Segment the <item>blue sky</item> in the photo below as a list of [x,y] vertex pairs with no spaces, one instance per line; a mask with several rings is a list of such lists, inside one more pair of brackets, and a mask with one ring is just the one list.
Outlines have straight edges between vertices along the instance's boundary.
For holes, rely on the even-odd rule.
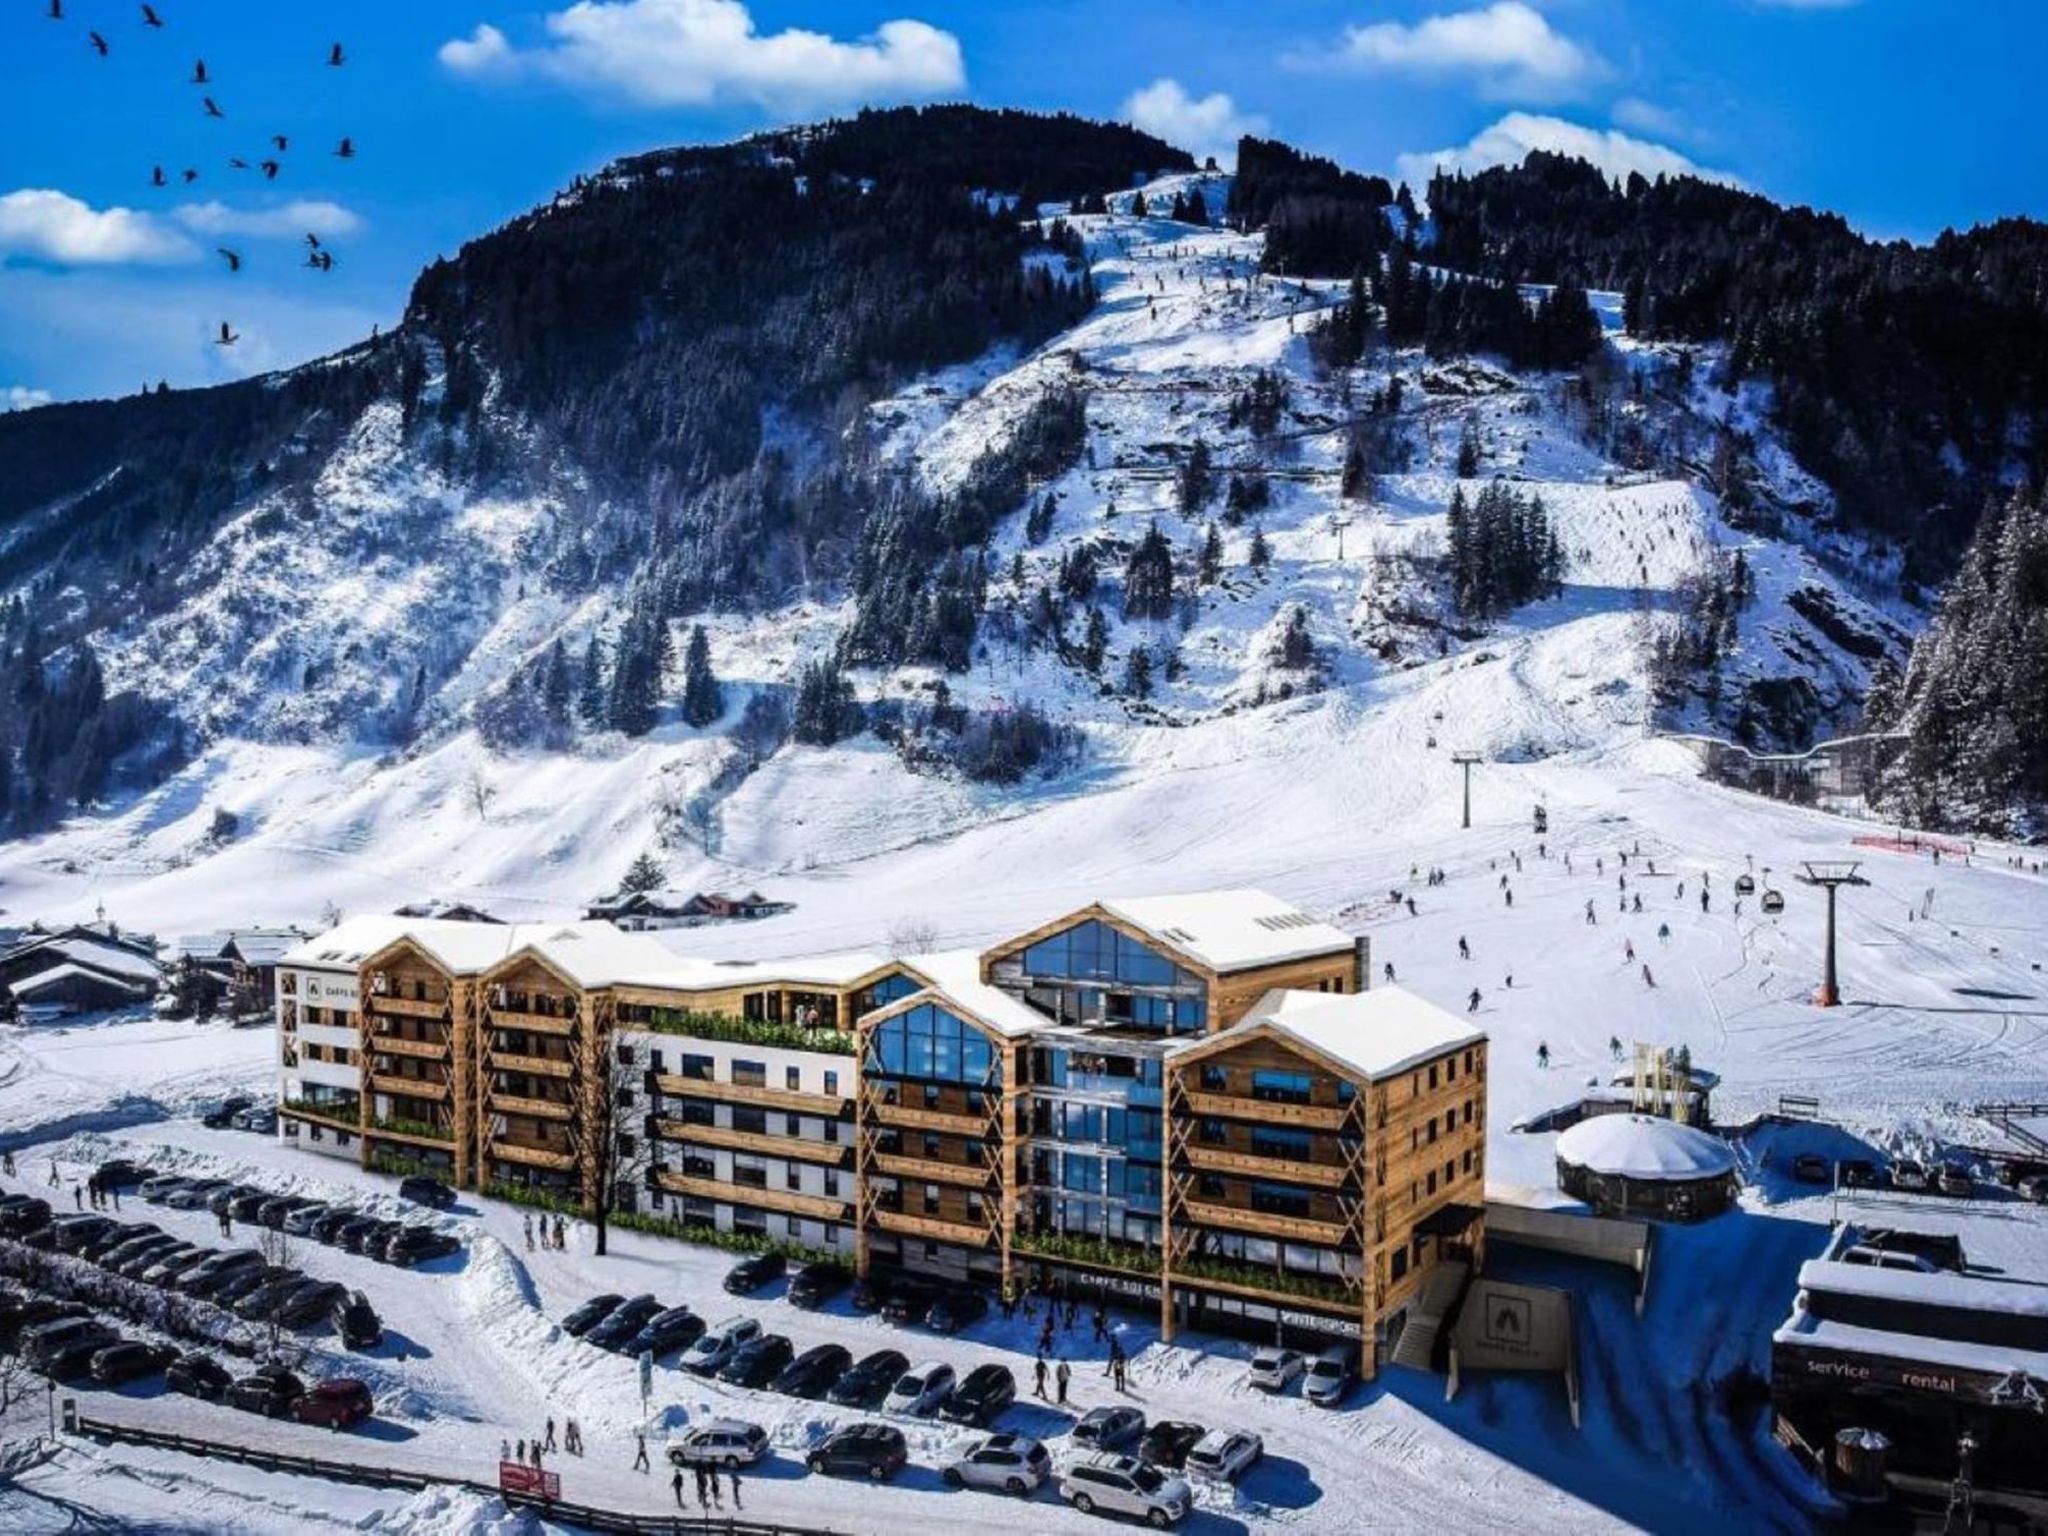
[[[721,139],[870,102],[956,99],[1129,118],[1199,152],[1252,127],[1361,168],[1418,174],[1446,156],[1471,165],[1520,156],[1531,145],[1571,148],[1614,168],[1699,166],[1782,199],[1840,210],[1866,233],[1917,238],[2007,214],[2048,215],[2048,150],[2034,97],[2048,44],[2048,6],[2029,0],[1125,0],[862,0],[599,0],[530,9],[457,0],[312,6],[300,0],[158,0],[163,27],[147,28],[133,0],[63,0],[64,20],[47,20],[48,0],[8,0],[0,14],[0,82],[11,110],[0,143],[0,406],[130,391],[147,381],[196,384],[315,357],[396,319],[418,268],[614,156],[662,144]],[[303,267],[310,230],[336,258],[326,273]],[[288,137],[274,182],[259,170],[274,132]],[[233,349],[209,343],[224,320],[243,338]],[[238,275],[214,252],[223,245],[244,259]],[[187,83],[203,56],[212,84]],[[331,153],[347,134],[356,158]]]

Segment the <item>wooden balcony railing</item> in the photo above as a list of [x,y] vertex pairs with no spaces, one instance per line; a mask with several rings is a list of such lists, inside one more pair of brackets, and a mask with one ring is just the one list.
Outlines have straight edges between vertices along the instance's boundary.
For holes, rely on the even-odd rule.
[[491,1111],[567,1122],[576,1116],[576,1106],[572,1103],[545,1098],[520,1096],[493,1090],[488,1094],[488,1105]]
[[1248,1208],[1190,1201],[1185,1204],[1187,1219],[1194,1224],[1332,1247],[1342,1247],[1354,1241],[1352,1231],[1344,1223],[1277,1214]]
[[1309,1105],[1187,1090],[1179,1097],[1190,1114],[1334,1131],[1345,1125],[1350,1113],[1347,1108],[1324,1105]]
[[655,1122],[655,1134],[659,1139],[813,1163],[836,1168],[851,1168],[853,1147],[845,1143],[831,1143],[773,1133],[758,1133],[726,1127],[697,1124],[669,1117],[658,1117]]
[[368,1000],[373,1013],[389,1015],[400,1015],[425,1019],[440,1020],[447,1018],[449,1002],[372,993]]
[[853,1212],[850,1202],[844,1199],[781,1189],[764,1188],[661,1170],[656,1173],[654,1181],[657,1187],[667,1192],[730,1204],[742,1204],[826,1222],[842,1223],[852,1220]]
[[565,1017],[514,1010],[492,1006],[487,1009],[488,1027],[500,1031],[521,1031],[565,1037],[574,1035],[578,1029],[578,1019],[574,1016]]
[[956,1221],[878,1208],[872,1212],[871,1223],[882,1231],[974,1247],[984,1246],[992,1240],[988,1227],[976,1222]]
[[989,1171],[983,1163],[948,1162],[909,1155],[876,1152],[869,1157],[869,1166],[876,1172],[905,1180],[942,1183],[979,1190],[983,1188],[989,1177]]
[[987,1134],[990,1121],[986,1112],[952,1112],[902,1104],[891,1104],[877,1098],[866,1101],[879,1123],[891,1126],[953,1133],[977,1138]]
[[407,1056],[418,1059],[445,1060],[451,1051],[447,1040],[418,1040],[373,1031],[367,1042],[369,1049],[378,1053]]
[[452,1091],[449,1082],[415,1078],[389,1073],[372,1073],[367,1080],[372,1091],[398,1097],[405,1097],[434,1102],[448,1102]]
[[1328,1189],[1340,1188],[1347,1175],[1348,1169],[1342,1164],[1317,1163],[1227,1150],[1191,1141],[1186,1149],[1189,1163],[1197,1169],[1277,1180]]
[[776,1088],[710,1080],[669,1073],[659,1073],[655,1075],[655,1089],[665,1096],[688,1096],[716,1102],[743,1104],[827,1118],[838,1118],[852,1106],[850,1098]]
[[567,1170],[574,1167],[576,1160],[573,1152],[552,1147],[535,1146],[501,1137],[492,1138],[487,1145],[486,1157],[555,1170]]
[[577,1066],[574,1061],[546,1056],[514,1053],[493,1049],[488,1052],[488,1066],[494,1070],[524,1073],[528,1075],[565,1079],[574,1075]]
[[318,1123],[342,1130],[353,1132],[361,1130],[361,1108],[359,1104],[343,1105],[286,1100],[278,1105],[280,1116]]

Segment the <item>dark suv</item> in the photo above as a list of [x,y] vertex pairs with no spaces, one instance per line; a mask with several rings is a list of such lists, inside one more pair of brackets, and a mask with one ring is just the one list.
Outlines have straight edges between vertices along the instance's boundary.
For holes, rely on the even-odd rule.
[[418,1175],[405,1178],[400,1183],[398,1191],[401,1198],[442,1210],[451,1209],[456,1203],[457,1197],[454,1190],[437,1179]]
[[865,1408],[878,1407],[885,1399],[897,1379],[908,1367],[909,1361],[902,1352],[884,1349],[863,1358],[835,1382],[827,1393],[827,1399],[835,1405]]
[[1012,1372],[1002,1364],[988,1363],[975,1368],[953,1390],[939,1409],[940,1416],[948,1421],[985,1428],[1015,1402],[1016,1384]]
[[794,1354],[793,1344],[785,1335],[765,1335],[741,1345],[724,1367],[717,1372],[717,1379],[730,1385],[757,1388],[764,1387],[792,1362]]
[[844,1266],[832,1261],[818,1261],[802,1267],[791,1280],[785,1298],[793,1305],[807,1309],[819,1307],[830,1297],[842,1290],[850,1283],[850,1274]]
[[344,1347],[351,1350],[365,1350],[373,1348],[381,1342],[383,1333],[379,1316],[365,1294],[358,1290],[336,1304],[332,1314],[335,1330]]
[[907,1449],[904,1435],[895,1426],[873,1423],[860,1423],[836,1430],[807,1454],[806,1466],[813,1474],[858,1475],[877,1481],[885,1480],[901,1470],[907,1462]]
[[734,1295],[749,1295],[786,1272],[786,1258],[780,1252],[768,1252],[751,1256],[735,1266],[725,1277],[724,1289]]
[[814,1400],[822,1397],[829,1388],[843,1376],[852,1363],[851,1351],[838,1344],[822,1344],[807,1350],[793,1360],[770,1383],[772,1390],[785,1395]]
[[304,1385],[297,1376],[282,1367],[268,1366],[232,1383],[225,1394],[225,1401],[234,1408],[275,1418],[287,1416],[305,1393]]

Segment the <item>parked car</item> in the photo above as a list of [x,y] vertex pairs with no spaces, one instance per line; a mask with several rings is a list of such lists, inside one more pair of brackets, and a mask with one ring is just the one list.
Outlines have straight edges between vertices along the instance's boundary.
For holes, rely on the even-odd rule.
[[257,1221],[264,1206],[279,1198],[273,1192],[259,1188],[245,1187],[231,1195],[226,1207],[227,1212],[235,1221]]
[[1183,1519],[1191,1506],[1192,1494],[1186,1480],[1127,1456],[1101,1454],[1071,1464],[1060,1479],[1059,1494],[1082,1513],[1103,1513],[1141,1518],[1156,1528],[1168,1528]]
[[1903,1158],[1894,1161],[1891,1167],[1891,1181],[1894,1188],[1916,1192],[1923,1192],[1929,1189],[1931,1184],[1930,1174],[1925,1166],[1916,1160]]
[[91,1310],[82,1303],[45,1296],[21,1297],[7,1308],[4,1318],[0,1318],[0,1345],[4,1345],[7,1352],[18,1352],[30,1331],[41,1325],[65,1319],[91,1318]]
[[884,1402],[887,1411],[921,1417],[932,1415],[953,1389],[957,1378],[953,1368],[940,1362],[927,1361],[908,1368],[892,1386]]
[[284,1266],[273,1266],[265,1264],[238,1270],[212,1288],[208,1299],[216,1306],[231,1309],[253,1291],[281,1280],[297,1278],[296,1272]]
[[304,1277],[294,1274],[271,1281],[252,1290],[235,1303],[232,1309],[235,1315],[243,1320],[261,1322],[275,1319],[286,1298],[304,1281]]
[[1877,1163],[1870,1159],[1854,1158],[1839,1161],[1836,1170],[1838,1183],[1844,1188],[1875,1188],[1881,1184],[1881,1173]]
[[46,1200],[28,1196],[0,1211],[0,1235],[15,1236],[25,1235],[47,1225],[53,1218],[52,1208]]
[[987,1294],[977,1289],[960,1289],[946,1292],[937,1297],[926,1310],[924,1319],[926,1326],[941,1334],[955,1334],[984,1317],[989,1307]]
[[110,1385],[121,1384],[159,1373],[178,1356],[175,1350],[136,1341],[123,1341],[100,1350],[91,1357],[88,1368],[94,1381]]
[[1156,1466],[1175,1469],[1183,1468],[1189,1451],[1209,1433],[1203,1425],[1187,1421],[1162,1420],[1151,1423],[1139,1445],[1137,1455],[1143,1460]]
[[862,1408],[877,1408],[888,1396],[895,1383],[908,1368],[908,1358],[898,1350],[883,1349],[864,1357],[841,1376],[826,1393],[827,1400],[835,1405]]
[[142,1273],[143,1282],[177,1289],[182,1277],[206,1259],[214,1255],[218,1250],[200,1246],[187,1253],[167,1255]]
[[76,1213],[59,1216],[53,1221],[55,1247],[58,1251],[75,1254],[93,1239],[116,1230],[116,1225],[111,1218],[93,1213]]
[[848,1302],[854,1311],[862,1313],[878,1312],[884,1308],[895,1283],[885,1276],[872,1275],[859,1279],[854,1286]]
[[343,1225],[336,1234],[335,1244],[350,1253],[373,1255],[395,1230],[395,1224],[378,1218],[366,1217]]
[[455,1236],[426,1226],[404,1226],[387,1241],[380,1252],[384,1260],[398,1267],[410,1267],[459,1252],[461,1244]]
[[1321,1351],[1306,1370],[1303,1386],[1304,1399],[1319,1406],[1332,1407],[1339,1405],[1356,1380],[1356,1353],[1351,1347],[1336,1344]]
[[1263,1458],[1263,1443],[1261,1437],[1252,1432],[1216,1430],[1207,1435],[1187,1453],[1186,1469],[1189,1473],[1220,1481],[1233,1481]]
[[256,1208],[255,1219],[258,1223],[273,1230],[282,1230],[285,1222],[293,1213],[302,1208],[316,1203],[303,1197],[293,1196],[274,1196]]
[[1793,1176],[1797,1182],[1816,1185],[1831,1185],[1833,1181],[1833,1172],[1828,1159],[1818,1154],[1804,1153],[1796,1156],[1793,1161]]
[[289,1235],[310,1237],[318,1223],[331,1214],[331,1208],[323,1202],[311,1201],[300,1205],[285,1214],[280,1229]]
[[119,1273],[124,1266],[146,1255],[174,1245],[178,1239],[160,1232],[125,1238],[113,1247],[98,1254],[94,1259],[102,1268],[112,1273]]
[[228,1186],[228,1181],[212,1178],[189,1180],[168,1195],[164,1203],[172,1209],[190,1210],[200,1208],[218,1191]]
[[120,1341],[119,1336],[110,1326],[91,1316],[66,1316],[24,1327],[20,1333],[17,1354],[23,1365],[55,1378],[75,1374],[89,1364],[92,1355]]
[[81,1244],[77,1251],[78,1256],[91,1262],[99,1263],[110,1253],[132,1241],[161,1234],[161,1229],[152,1224],[144,1223],[124,1224],[115,1222],[105,1231]]
[[134,1253],[107,1267],[113,1272],[126,1278],[139,1280],[167,1257],[199,1252],[198,1246],[173,1237],[161,1242],[152,1242],[141,1247]]
[[226,1128],[232,1125],[234,1118],[250,1107],[251,1101],[247,1096],[235,1095],[223,1099],[202,1117],[202,1124],[208,1128]]
[[189,1186],[191,1181],[187,1176],[166,1174],[151,1177],[141,1184],[138,1192],[141,1198],[147,1203],[162,1203],[171,1195]]
[[768,1434],[762,1426],[741,1420],[721,1418],[687,1429],[668,1446],[667,1455],[672,1464],[679,1466],[733,1467],[757,1462],[767,1453]]
[[881,1307],[882,1314],[887,1320],[900,1325],[908,1325],[921,1321],[938,1295],[937,1287],[921,1282],[905,1281],[892,1286]]
[[561,1322],[562,1331],[572,1337],[582,1337],[624,1302],[625,1298],[615,1293],[605,1293],[589,1299],[571,1311]]
[[786,1335],[761,1335],[737,1347],[726,1363],[717,1373],[717,1379],[726,1384],[756,1389],[766,1387],[794,1359],[794,1347]]
[[265,1366],[250,1375],[234,1381],[227,1389],[224,1400],[231,1407],[275,1418],[287,1416],[305,1392],[303,1384],[291,1371],[279,1366]]
[[984,1363],[970,1371],[949,1394],[939,1409],[940,1416],[950,1422],[986,1428],[1016,1401],[1016,1384],[1014,1376],[1007,1367],[996,1363]]
[[649,1320],[665,1308],[652,1294],[643,1294],[621,1304],[583,1336],[586,1342],[608,1350],[622,1350]]
[[808,1309],[818,1308],[829,1298],[847,1287],[850,1281],[850,1272],[843,1266],[833,1261],[819,1261],[803,1266],[792,1278],[786,1292],[786,1299],[793,1305]]
[[1001,1434],[972,1442],[961,1455],[944,1467],[941,1474],[948,1486],[981,1488],[1023,1497],[1044,1483],[1051,1473],[1051,1460],[1045,1445],[1027,1436]]
[[827,1390],[843,1376],[852,1363],[851,1351],[839,1344],[823,1344],[811,1348],[796,1356],[770,1383],[771,1389],[784,1395],[813,1400],[823,1397]]
[[335,1303],[330,1314],[335,1331],[344,1348],[356,1351],[372,1349],[382,1341],[383,1333],[380,1318],[365,1294],[359,1290],[350,1293]]
[[874,1423],[860,1423],[836,1429],[806,1455],[806,1469],[815,1474],[864,1476],[874,1481],[885,1480],[900,1471],[907,1462],[907,1448],[902,1432],[893,1426]]
[[681,1367],[698,1375],[713,1375],[725,1365],[738,1348],[760,1335],[762,1327],[757,1319],[740,1317],[729,1319],[711,1328],[684,1351],[678,1362]]
[[451,1187],[437,1179],[421,1175],[403,1178],[398,1188],[400,1198],[441,1210],[448,1210],[456,1204],[457,1194]]
[[301,1423],[326,1426],[334,1431],[349,1428],[371,1417],[374,1412],[374,1403],[367,1387],[362,1381],[352,1378],[332,1378],[322,1381],[295,1401],[292,1411]]
[[2042,1204],[2048,1204],[2048,1174],[2038,1174],[2022,1178],[2016,1186],[2016,1192],[2020,1198]]
[[267,1192],[246,1184],[232,1183],[208,1195],[204,1207],[217,1216],[226,1213],[231,1213],[234,1202],[246,1196],[255,1196],[259,1199],[268,1197]]
[[235,1113],[230,1119],[229,1125],[237,1130],[261,1134],[274,1134],[277,1128],[278,1120],[275,1109],[269,1106],[251,1106]]
[[254,1249],[240,1249],[210,1255],[179,1276],[178,1290],[190,1295],[204,1296],[216,1293],[231,1278],[246,1271],[262,1269],[264,1262],[262,1254]]
[[341,1230],[349,1224],[362,1219],[361,1212],[349,1207],[329,1207],[318,1215],[308,1228],[308,1235],[323,1243],[333,1243]]
[[707,1324],[686,1306],[676,1306],[654,1314],[639,1330],[625,1347],[624,1353],[635,1355],[647,1353],[658,1359],[682,1349],[695,1342],[706,1330]]
[[272,1315],[276,1321],[293,1328],[306,1327],[328,1317],[335,1307],[349,1296],[346,1287],[332,1281],[309,1278],[286,1292],[274,1309]]
[[2048,1174],[2048,1162],[2028,1159],[2009,1158],[1998,1161],[1993,1168],[1993,1176],[1999,1184],[2016,1190],[2027,1179]]
[[1939,1192],[1945,1196],[1968,1199],[1974,1197],[1976,1186],[1975,1175],[1968,1165],[1956,1162],[1943,1162],[1936,1171],[1935,1180]]
[[165,1373],[168,1390],[209,1401],[222,1401],[233,1380],[231,1373],[211,1357],[188,1353],[169,1365]]
[[102,1185],[111,1188],[128,1188],[139,1185],[156,1176],[155,1170],[147,1165],[124,1158],[118,1158],[99,1165],[96,1171]]
[[1071,1433],[1075,1445],[1093,1451],[1111,1451],[1134,1445],[1143,1438],[1146,1427],[1145,1417],[1141,1411],[1130,1406],[1117,1405],[1092,1408],[1075,1424]]
[[1255,1352],[1248,1375],[1248,1382],[1252,1387],[1271,1393],[1283,1392],[1295,1379],[1304,1373],[1307,1363],[1305,1356],[1296,1350],[1280,1348],[1264,1348]]
[[725,1291],[737,1295],[750,1295],[785,1273],[787,1265],[785,1256],[778,1252],[765,1252],[750,1256],[733,1267],[726,1275],[723,1283]]

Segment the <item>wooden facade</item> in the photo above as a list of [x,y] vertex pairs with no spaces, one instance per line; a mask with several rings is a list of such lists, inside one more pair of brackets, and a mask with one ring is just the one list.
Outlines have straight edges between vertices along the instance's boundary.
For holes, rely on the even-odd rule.
[[[365,959],[360,969],[358,1010],[362,1161],[366,1167],[381,1153],[443,1173],[457,1183],[474,1183],[477,1165],[474,1058],[478,1005],[478,978],[452,973],[415,940],[402,938]],[[378,1098],[388,1100],[388,1112],[377,1113]]]

